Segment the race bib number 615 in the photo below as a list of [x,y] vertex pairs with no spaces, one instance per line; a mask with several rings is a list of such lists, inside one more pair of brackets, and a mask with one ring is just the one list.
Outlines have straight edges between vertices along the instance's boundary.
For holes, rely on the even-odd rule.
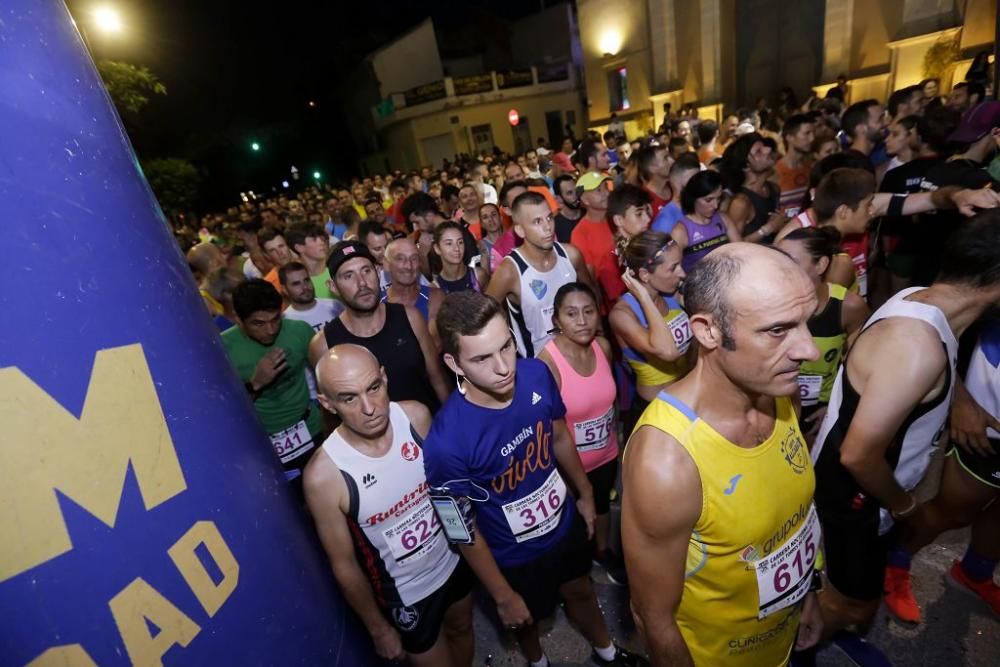
[[801,600],[809,590],[815,562],[818,552],[820,536],[820,528],[815,508],[811,506],[805,522],[799,527],[798,531],[775,552],[756,563],[756,569],[759,597],[759,611],[758,618],[762,619]]

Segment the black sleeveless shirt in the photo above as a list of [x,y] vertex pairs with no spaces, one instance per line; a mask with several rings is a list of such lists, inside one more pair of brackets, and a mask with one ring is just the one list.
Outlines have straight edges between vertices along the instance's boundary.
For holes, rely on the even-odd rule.
[[[766,224],[771,214],[778,209],[780,193],[776,187],[770,182],[765,182],[768,192],[768,196],[763,196],[742,186],[739,190],[750,199],[754,209],[754,216],[745,226],[742,233],[743,238],[747,238],[751,234],[755,232]],[[776,235],[764,238],[765,242],[771,242]]]
[[373,353],[385,370],[388,381],[388,393],[391,401],[415,400],[422,402],[434,414],[440,405],[429,379],[418,339],[411,327],[403,305],[385,302],[385,322],[381,330],[372,337],[357,337],[344,326],[339,317],[326,324],[324,328],[324,336],[329,348],[339,344],[354,344],[364,347]]

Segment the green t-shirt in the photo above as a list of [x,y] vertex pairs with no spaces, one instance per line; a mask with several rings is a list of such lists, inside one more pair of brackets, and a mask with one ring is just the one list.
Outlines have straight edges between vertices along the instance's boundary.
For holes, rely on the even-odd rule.
[[254,403],[258,415],[269,434],[277,433],[299,422],[308,411],[307,424],[311,435],[316,436],[322,432],[322,419],[319,410],[311,405],[305,370],[308,359],[308,347],[314,332],[308,323],[284,319],[278,337],[271,346],[265,346],[251,339],[237,325],[222,333],[222,341],[232,364],[243,382],[247,383],[251,380],[259,360],[276,346],[281,347],[286,353],[287,368],[270,384],[263,389]]
[[315,276],[311,276],[311,280],[314,287],[316,298],[337,299],[338,295],[334,294],[330,288],[328,282],[331,278],[328,267],[320,274]]

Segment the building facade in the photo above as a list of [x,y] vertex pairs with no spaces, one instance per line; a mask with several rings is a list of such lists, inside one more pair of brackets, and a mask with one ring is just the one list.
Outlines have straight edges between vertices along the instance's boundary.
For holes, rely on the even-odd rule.
[[[664,103],[670,103],[675,112],[684,104],[697,104],[700,117],[720,120],[724,110],[753,106],[759,96],[771,96],[787,85],[803,100],[813,92],[823,95],[841,73],[848,77],[849,99],[886,98],[892,90],[921,81],[924,77],[924,56],[936,43],[957,40],[958,54],[950,78],[961,81],[976,52],[993,49],[997,0],[665,0],[577,0],[578,17],[587,99],[587,125],[593,129],[604,129],[614,111],[625,123],[629,137],[644,133],[662,122]],[[952,80],[941,81],[942,91],[949,90]]]

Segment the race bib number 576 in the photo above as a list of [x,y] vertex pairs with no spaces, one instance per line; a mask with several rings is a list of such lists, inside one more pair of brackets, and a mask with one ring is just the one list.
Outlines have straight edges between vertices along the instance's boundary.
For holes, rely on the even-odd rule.
[[759,597],[759,614],[757,618],[762,619],[801,600],[809,590],[815,561],[818,553],[820,534],[820,528],[815,508],[811,506],[805,522],[799,527],[798,531],[775,552],[756,563],[756,569]]

